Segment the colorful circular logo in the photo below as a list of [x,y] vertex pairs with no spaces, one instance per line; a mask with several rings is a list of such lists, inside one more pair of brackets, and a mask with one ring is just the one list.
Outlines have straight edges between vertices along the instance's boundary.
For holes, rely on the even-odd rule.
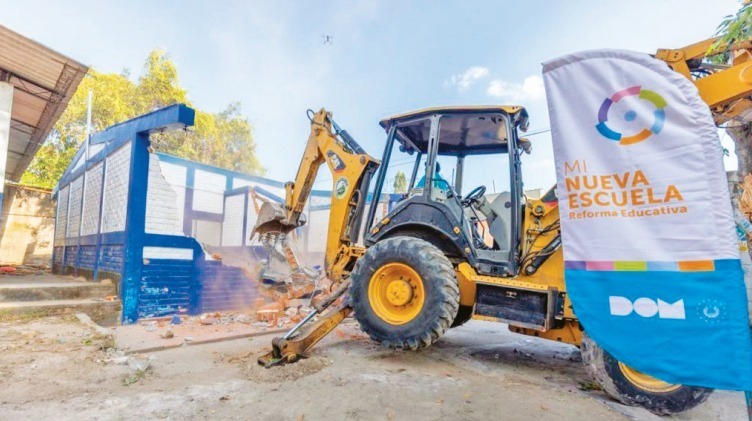
[[[598,118],[599,122],[596,127],[600,134],[608,139],[618,142],[621,145],[626,145],[635,144],[645,140],[652,135],[660,133],[664,125],[665,119],[665,109],[667,102],[656,92],[644,89],[640,86],[634,86],[614,93],[610,98],[606,98],[601,105],[598,114]],[[612,105],[629,96],[636,96],[641,99],[652,103],[655,108],[653,112],[654,120],[651,128],[644,128],[637,133],[629,136],[625,136],[621,133],[612,130],[607,124],[609,111]],[[629,122],[636,120],[637,114],[634,110],[629,110],[623,116],[624,120]]]

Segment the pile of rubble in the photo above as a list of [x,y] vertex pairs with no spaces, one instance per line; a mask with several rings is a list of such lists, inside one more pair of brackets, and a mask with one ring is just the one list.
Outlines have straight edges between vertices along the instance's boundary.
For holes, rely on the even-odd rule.
[[280,299],[282,300],[261,306],[256,312],[258,323],[266,323],[272,326],[282,326],[289,323],[298,323],[309,314],[313,311],[312,307],[309,299],[288,299],[290,300]]
[[168,317],[141,319],[138,324],[117,326],[113,330],[116,346],[127,354],[152,352],[172,348],[249,337],[266,334],[283,332],[289,329],[300,314],[307,314],[311,311],[306,305],[281,311],[268,309],[257,315],[255,311],[214,312],[193,316],[178,314]]
[[[206,313],[196,316],[176,316],[151,319],[142,319],[139,324],[143,327],[146,332],[153,332],[160,331],[161,338],[170,339],[174,337],[173,328],[176,324],[192,329],[208,326],[228,326],[234,324],[250,325],[265,330],[271,328],[281,328],[299,322],[314,310],[309,304],[309,300],[298,299],[282,300],[262,305],[255,311],[225,312],[218,312]],[[187,336],[186,340],[190,342],[191,338]]]
[[262,296],[252,307],[250,314],[212,313],[202,315],[198,318],[202,324],[211,324],[231,321],[234,317],[249,318],[248,322],[260,327],[281,327],[290,323],[298,323],[313,311],[310,299],[331,285],[320,266],[311,267],[303,264],[293,240],[293,235],[270,232],[255,237],[256,244],[261,246],[264,252],[247,254],[215,249],[204,245],[214,260],[219,260],[229,265],[241,268],[246,275],[257,283],[259,292]]
[[16,276],[35,275],[40,276],[49,273],[50,270],[49,267],[42,265],[0,265],[0,275],[9,275]]

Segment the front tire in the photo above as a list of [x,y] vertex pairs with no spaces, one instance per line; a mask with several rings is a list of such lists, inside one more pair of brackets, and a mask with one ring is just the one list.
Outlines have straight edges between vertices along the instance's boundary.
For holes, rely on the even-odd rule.
[[592,377],[609,396],[626,405],[643,407],[658,415],[667,415],[679,413],[693,408],[706,400],[712,392],[712,389],[667,383],[640,372],[620,362],[593,341],[587,334],[583,332],[581,348],[582,359]]
[[415,350],[429,346],[438,340],[449,328],[457,315],[459,304],[459,288],[452,265],[445,255],[436,247],[422,239],[401,236],[384,240],[371,247],[358,261],[351,275],[352,283],[350,291],[351,303],[362,330],[374,340],[389,348]]

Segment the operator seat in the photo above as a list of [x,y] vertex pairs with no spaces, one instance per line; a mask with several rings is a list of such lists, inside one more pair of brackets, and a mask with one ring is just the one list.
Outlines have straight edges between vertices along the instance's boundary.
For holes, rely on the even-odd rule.
[[507,252],[510,250],[510,235],[509,231],[511,226],[512,212],[511,192],[502,192],[496,197],[490,205],[493,212],[488,218],[489,232],[499,246],[499,250]]

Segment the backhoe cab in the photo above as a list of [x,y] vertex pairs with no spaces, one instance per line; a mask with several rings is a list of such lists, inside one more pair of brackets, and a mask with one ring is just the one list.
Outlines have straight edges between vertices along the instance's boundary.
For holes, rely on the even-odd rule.
[[[520,106],[497,106],[493,107],[457,107],[429,109],[387,118],[380,123],[388,134],[380,172],[376,179],[374,197],[381,196],[396,146],[401,152],[413,157],[412,173],[408,183],[408,195],[381,221],[373,221],[377,206],[371,206],[366,222],[371,228],[365,238],[365,246],[371,246],[384,239],[400,235],[417,236],[440,248],[453,263],[467,262],[480,273],[498,276],[514,276],[519,271],[518,250],[520,245],[523,197],[520,156],[523,149],[529,151],[529,141],[518,138],[518,130],[526,131],[528,123],[528,112]],[[497,195],[490,203],[485,197],[488,187],[484,185],[463,186],[466,159],[478,155],[505,155],[504,159],[485,161],[493,166],[484,169],[484,182],[498,177],[513,180],[508,185],[509,190]],[[438,172],[440,156],[449,158],[455,162],[454,179],[446,180]],[[484,234],[489,234],[493,241],[489,245],[484,242]],[[479,221],[487,221],[483,226],[487,233],[480,229]]]
[[[530,143],[517,134],[528,128],[528,115],[524,108],[516,106],[434,108],[395,116],[380,121],[388,135],[380,169],[375,179],[374,198],[380,198],[395,162],[405,164],[406,159],[393,160],[398,151],[411,157],[412,170],[404,198],[385,216],[375,222],[378,205],[372,205],[366,218],[367,231],[364,240],[367,249],[352,271],[351,302],[360,325],[375,340],[396,348],[418,349],[434,342],[450,327],[459,326],[471,318],[507,322],[517,331],[538,336],[549,334],[558,339],[579,345],[580,337],[573,314],[566,312],[561,257],[558,252],[558,268],[548,270],[556,274],[553,279],[533,279],[521,271],[535,262],[531,275],[559,250],[555,192],[547,194],[548,206],[535,200],[538,216],[526,215],[525,207],[534,203],[524,198],[521,170],[521,153],[530,150]],[[464,186],[467,162],[482,166],[480,180],[507,179],[506,189],[488,201],[485,185]],[[448,182],[437,170],[440,160],[454,164],[454,175]],[[550,331],[567,327],[565,334]],[[474,157],[483,155],[485,159],[473,161]]]

